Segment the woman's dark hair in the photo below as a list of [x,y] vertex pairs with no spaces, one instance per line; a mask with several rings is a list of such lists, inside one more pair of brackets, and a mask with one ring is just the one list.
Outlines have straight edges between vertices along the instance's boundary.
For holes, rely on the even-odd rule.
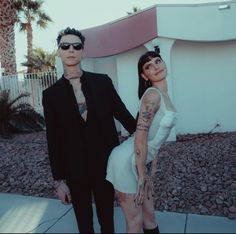
[[84,45],[85,38],[80,31],[73,28],[67,27],[66,29],[62,30],[58,33],[57,42],[57,43],[59,46],[62,36],[67,35],[71,35],[71,34],[79,37],[83,45]]
[[138,72],[139,80],[138,95],[139,99],[141,98],[144,93],[147,89],[148,88],[152,86],[151,82],[150,81],[146,81],[141,75],[143,72],[143,66],[152,59],[156,57],[158,57],[162,59],[160,55],[160,52],[159,47],[155,47],[155,51],[149,51],[142,55],[139,60],[138,65]]

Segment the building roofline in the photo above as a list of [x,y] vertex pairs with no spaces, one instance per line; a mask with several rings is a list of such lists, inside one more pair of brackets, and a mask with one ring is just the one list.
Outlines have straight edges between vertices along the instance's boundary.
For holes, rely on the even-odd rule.
[[87,29],[81,30],[83,34],[86,38],[85,43],[85,57],[93,58],[96,57],[104,57],[118,54],[132,49],[142,45],[151,40],[157,37],[157,26],[156,7],[150,7],[150,8],[143,10],[106,24],[94,27]]

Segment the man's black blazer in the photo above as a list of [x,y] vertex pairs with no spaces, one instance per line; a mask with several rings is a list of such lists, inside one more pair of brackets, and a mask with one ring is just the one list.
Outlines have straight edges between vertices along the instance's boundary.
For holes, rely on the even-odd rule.
[[[68,80],[62,76],[56,83],[43,92],[43,99],[44,115],[46,123],[46,127],[49,158],[54,179],[61,179],[72,180],[80,175],[80,173],[82,177],[85,170],[89,170],[84,162],[87,156],[85,148],[84,137],[82,129],[83,124],[83,120],[79,113],[78,108],[72,86]],[[100,149],[105,154],[103,159],[105,167],[109,155],[112,149],[119,143],[116,126],[115,127],[114,117],[120,122],[129,133],[133,133],[135,131],[136,121],[126,108],[115,90],[111,80],[107,75],[88,72],[84,72],[83,77],[82,85],[84,81],[92,95],[93,107],[96,114],[97,122],[100,129],[101,137],[100,142],[102,142]],[[93,149],[95,155],[97,149]]]

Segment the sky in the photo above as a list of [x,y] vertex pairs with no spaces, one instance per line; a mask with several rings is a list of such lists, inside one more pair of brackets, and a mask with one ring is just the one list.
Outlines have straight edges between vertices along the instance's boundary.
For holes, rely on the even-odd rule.
[[[52,23],[49,22],[47,29],[41,29],[33,24],[33,47],[40,47],[49,52],[56,50],[56,38],[59,31],[69,26],[80,30],[102,25],[127,16],[127,12],[132,12],[132,8],[135,6],[142,9],[148,8],[156,4],[169,3],[190,3],[211,2],[216,0],[45,0],[41,8],[50,16],[53,21]],[[25,56],[27,52],[26,33],[20,32],[18,26],[15,27],[16,53],[17,70],[20,71],[26,69],[20,64],[25,61]]]

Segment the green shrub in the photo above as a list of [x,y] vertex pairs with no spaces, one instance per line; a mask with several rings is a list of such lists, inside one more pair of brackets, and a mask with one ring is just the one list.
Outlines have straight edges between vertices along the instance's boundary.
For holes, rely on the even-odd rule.
[[28,103],[24,102],[20,102],[22,98],[28,97],[31,94],[27,93],[23,93],[18,96],[12,100],[10,98],[10,91],[8,90],[0,90],[0,135],[4,136],[8,136],[14,133],[30,132],[39,131],[43,130],[45,126],[45,122],[43,116],[36,112],[32,106]]

